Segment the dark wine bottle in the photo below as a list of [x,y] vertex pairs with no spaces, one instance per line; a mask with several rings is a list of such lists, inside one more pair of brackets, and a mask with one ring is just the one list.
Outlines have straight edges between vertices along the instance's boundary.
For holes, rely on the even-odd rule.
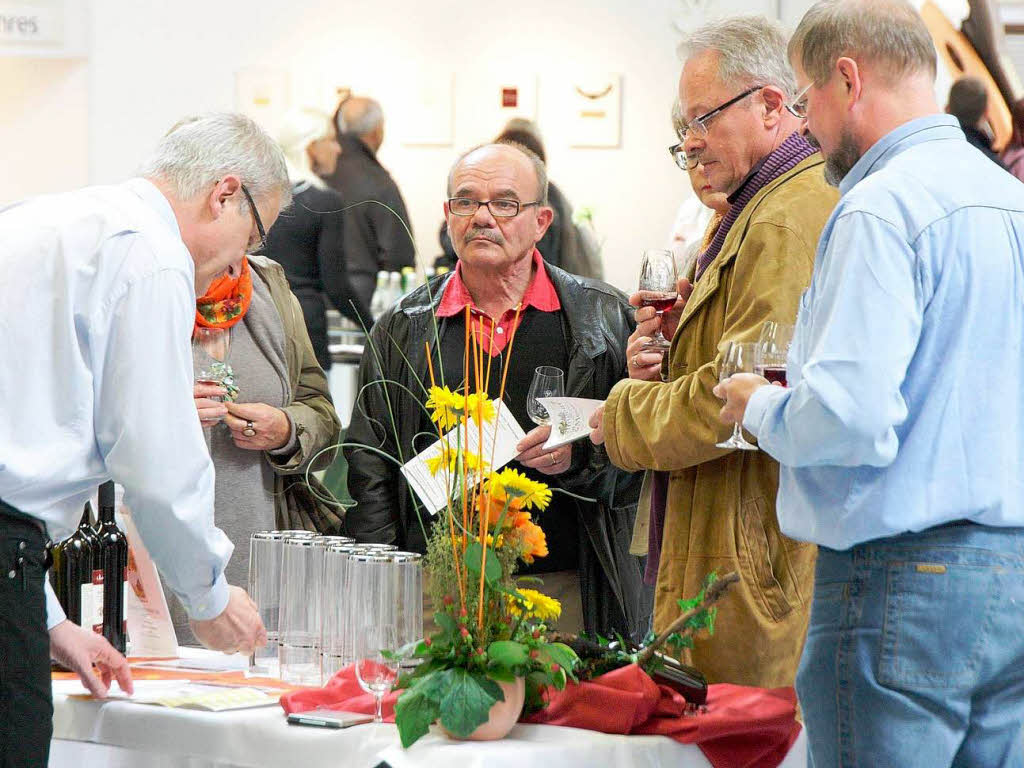
[[110,481],[99,486],[99,513],[97,533],[99,539],[103,573],[103,635],[119,653],[125,653],[127,630],[125,615],[128,549],[127,540],[116,524],[114,515],[115,509],[114,483]]
[[91,546],[91,568],[90,573],[91,595],[88,603],[83,602],[83,612],[81,624],[84,628],[91,629],[98,634],[102,634],[103,628],[103,601],[104,597],[103,586],[103,565],[100,539],[97,535],[92,522],[92,510],[91,506],[87,501],[79,529],[88,540]]
[[84,530],[89,524],[90,506],[86,504],[80,525],[72,535],[54,548],[53,557],[54,590],[68,619],[76,624],[83,625],[83,609],[91,616],[92,608],[92,548],[91,537],[86,534]]

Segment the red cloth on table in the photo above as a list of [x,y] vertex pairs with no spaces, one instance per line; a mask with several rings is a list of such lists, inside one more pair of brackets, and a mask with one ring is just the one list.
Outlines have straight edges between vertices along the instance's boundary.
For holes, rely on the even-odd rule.
[[[796,696],[792,688],[763,689],[727,684],[709,685],[706,714],[686,714],[687,704],[682,695],[666,686],[657,684],[636,665],[629,665],[578,685],[570,684],[561,692],[549,690],[547,707],[524,718],[525,723],[560,725],[617,734],[665,735],[682,743],[696,744],[715,768],[774,768],[780,764],[799,734],[800,726],[795,719]],[[362,691],[351,666],[336,674],[324,688],[303,690],[283,695],[280,703],[287,713],[326,707],[361,713],[373,713],[374,697]],[[387,722],[394,722],[394,705],[399,693],[394,691],[384,698],[383,715]]]

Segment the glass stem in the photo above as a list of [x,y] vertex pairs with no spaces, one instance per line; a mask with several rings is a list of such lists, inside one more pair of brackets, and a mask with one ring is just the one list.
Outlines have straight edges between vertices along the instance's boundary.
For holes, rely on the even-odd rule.
[[738,422],[734,423],[733,440],[739,441],[742,440],[741,427]]
[[374,719],[374,723],[380,723],[383,721],[382,714],[382,707],[383,695],[375,692],[375,699],[376,709]]

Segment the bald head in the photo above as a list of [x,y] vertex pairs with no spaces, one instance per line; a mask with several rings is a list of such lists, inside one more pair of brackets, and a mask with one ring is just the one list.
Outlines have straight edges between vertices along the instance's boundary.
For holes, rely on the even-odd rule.
[[540,201],[543,206],[548,204],[548,181],[544,163],[535,153],[523,146],[512,142],[499,142],[475,147],[462,154],[454,163],[449,173],[447,189],[449,198],[456,194],[456,178],[461,171],[467,168],[478,168],[487,171],[491,168],[509,164],[526,178],[533,179],[537,195],[531,199]]
[[382,109],[379,103],[371,98],[356,96],[346,100],[339,109],[337,117],[339,134],[348,134],[357,136],[369,145],[374,151],[378,150],[383,140],[383,128],[384,118]]

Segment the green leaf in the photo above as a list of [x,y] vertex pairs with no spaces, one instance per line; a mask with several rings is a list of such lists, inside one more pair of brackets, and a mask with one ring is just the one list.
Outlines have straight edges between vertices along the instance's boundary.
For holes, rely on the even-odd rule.
[[454,637],[458,631],[458,627],[453,616],[445,611],[436,611],[434,617],[434,621],[441,629],[443,634],[449,636]]
[[558,665],[567,672],[571,673],[579,659],[575,652],[567,645],[560,643],[549,643],[541,648],[541,654],[545,659]]
[[508,640],[494,641],[488,646],[487,653],[489,659],[499,665],[508,668],[514,667],[528,663],[529,657],[527,647],[520,643]]
[[450,669],[449,683],[440,704],[440,717],[442,725],[457,738],[466,738],[479,726],[488,720],[490,707],[497,701],[505,700],[499,686],[481,675],[472,674],[461,668]]
[[[501,565],[493,549],[489,548],[486,553],[485,568],[485,579],[487,583],[493,585],[501,579],[502,573]],[[479,575],[482,556],[482,548],[479,542],[472,542],[467,547],[464,558],[465,564],[469,571]]]
[[487,674],[490,679],[500,682],[512,683],[517,679],[517,675],[510,669],[492,664],[488,666]]
[[398,699],[395,706],[395,719],[403,747],[408,748],[429,731],[429,726],[436,721],[440,713],[438,703],[419,692],[415,688],[405,691]]

